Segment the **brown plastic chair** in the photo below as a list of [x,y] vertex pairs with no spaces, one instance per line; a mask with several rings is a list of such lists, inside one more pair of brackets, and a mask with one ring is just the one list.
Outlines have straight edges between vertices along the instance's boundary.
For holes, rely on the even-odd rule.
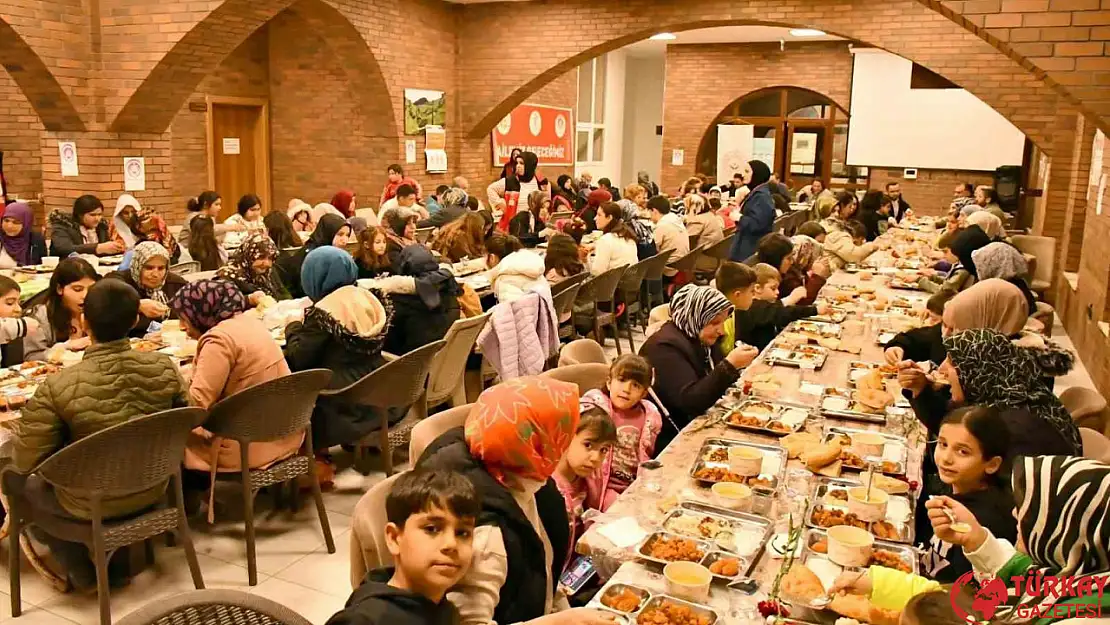
[[[641,290],[648,268],[649,263],[655,262],[654,257],[650,257],[628,267],[618,284],[617,290],[620,295],[619,299],[625,306],[622,316],[627,334],[630,352],[635,354],[636,350],[633,339],[632,327],[634,314],[641,315],[645,307],[641,301]],[[619,346],[619,333],[615,338]],[[620,319],[616,321],[619,328]]]
[[1108,417],[1107,402],[1101,394],[1095,390],[1082,387],[1070,387],[1062,392],[1059,398],[1075,422],[1077,426],[1090,428],[1100,432],[1110,431],[1110,421]]
[[[100,618],[101,625],[110,625],[111,619],[107,566],[111,555],[120,548],[142,542],[167,532],[175,532],[182,543],[195,588],[205,588],[186,519],[181,482],[181,464],[189,431],[204,419],[205,412],[198,408],[180,408],[142,416],[100,431],[66,446],[50,456],[31,472],[50,485],[89,502],[91,521],[83,521],[34,509],[26,498],[14,493],[14,486],[25,476],[11,469],[4,471],[4,483],[8,490],[10,528],[9,555],[11,614],[17,617],[21,614],[20,553],[19,543],[22,531],[32,525],[57,538],[83,544],[88,548],[96,567]],[[102,511],[102,500],[137,494],[167,484],[174,503],[123,519],[104,519]],[[154,555],[148,542],[148,560]]]
[[[317,398],[331,380],[332,372],[326,369],[312,369],[286,376],[248,388],[227,397],[212,406],[204,427],[214,435],[239,442],[241,470],[238,475],[231,473],[219,474],[224,479],[236,477],[241,481],[247,546],[248,582],[253,587],[257,582],[253,499],[259,490],[276,484],[280,485],[303,475],[311,475],[311,486],[321,526],[329,553],[335,553],[335,548],[317,477],[311,433],[311,419]],[[305,441],[298,453],[263,469],[251,469],[248,463],[249,444],[279,440],[299,432],[305,432]]]
[[[572,315],[575,301],[583,283],[589,278],[589,272],[585,272],[567,278],[552,288],[552,299],[557,319],[561,319],[565,316]],[[569,323],[559,323],[559,336],[560,340],[570,339],[577,335],[572,319]]]
[[422,245],[426,245],[432,234],[435,229],[434,227],[429,227],[425,228],[420,228],[415,230],[414,236],[416,241]]
[[700,246],[692,249],[685,255],[668,263],[667,267],[675,270],[680,273],[685,273],[693,276],[698,257],[702,254],[703,248]]
[[706,245],[702,251],[702,257],[712,259],[715,263],[712,270],[700,271],[695,272],[701,277],[707,275],[706,283],[713,278],[723,262],[728,259],[728,255],[733,241],[727,237],[720,241]]
[[290,608],[264,597],[237,590],[225,589],[210,589],[186,592],[153,601],[118,621],[116,625],[311,625],[310,621]]
[[383,479],[370,488],[357,502],[352,514],[350,545],[350,578],[352,590],[356,590],[364,580],[369,571],[393,566],[394,563],[386,542],[384,529],[388,521],[386,516],[385,503],[394,483],[402,473]]
[[[663,273],[675,250],[662,250],[656,255],[644,260],[646,267],[644,281],[649,287],[645,289],[646,301],[641,305],[645,308],[650,309],[665,302],[663,291]],[[643,327],[646,332],[648,322],[644,319]]]
[[1110,462],[1110,439],[1098,432],[1089,428],[1081,427],[1079,430],[1083,447],[1083,457],[1095,460],[1105,463]]
[[[583,283],[577,295],[575,303],[581,306],[593,304],[592,320],[595,340],[604,346],[603,326],[612,327],[615,338],[618,354],[622,354],[616,320],[615,293],[621,278],[629,267],[621,266],[592,277]],[[600,304],[608,304],[609,311],[601,310]]]
[[415,425],[412,430],[409,445],[409,464],[414,466],[429,444],[446,431],[464,425],[467,418],[471,411],[473,404],[460,405],[431,416]]
[[[387,417],[389,408],[408,408],[422,399],[433,359],[445,345],[447,341],[439,340],[411,351],[382,366],[345,388],[322,391],[321,396],[353,405],[379,408],[382,413],[382,425],[379,435],[379,444],[384,463],[384,470],[387,477],[393,473],[392,450],[407,443],[411,430],[418,420],[411,413],[391,429]],[[365,438],[356,444],[356,455],[361,456],[362,449],[369,445]]]
[[1034,256],[1036,261],[1031,271],[1030,289],[1042,297],[1050,289],[1054,276],[1057,239],[1053,237],[1021,234],[1011,237],[1011,242],[1019,251]]
[[433,360],[429,374],[425,401],[415,404],[417,416],[422,419],[427,418],[430,409],[445,403],[451,406],[457,406],[466,404],[464,377],[468,358],[473,351],[478,337],[492,313],[487,313],[475,317],[456,320],[448,330],[444,337],[445,345]]
[[602,346],[592,339],[584,338],[571,342],[562,348],[559,355],[558,366],[561,367],[578,364],[595,363],[608,365],[608,359]]
[[590,390],[603,388],[607,382],[609,365],[594,363],[588,363],[561,367],[544,372],[540,376],[576,384],[579,389],[580,397]]

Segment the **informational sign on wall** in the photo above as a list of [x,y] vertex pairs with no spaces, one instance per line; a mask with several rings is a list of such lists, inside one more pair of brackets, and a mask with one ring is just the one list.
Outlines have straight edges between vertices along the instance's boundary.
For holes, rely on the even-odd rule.
[[75,177],[79,175],[78,159],[77,150],[75,142],[69,141],[58,143],[61,169],[61,175],[64,177]]
[[684,149],[672,149],[672,155],[671,166],[680,166],[684,165],[685,160],[684,155]]
[[718,132],[717,166],[716,177],[719,184],[731,179],[733,175],[742,171],[749,160],[753,160],[753,141],[754,127],[750,125],[740,125],[722,124],[717,126]]
[[241,152],[240,138],[236,137],[226,137],[222,139],[223,155],[239,155]]
[[444,129],[438,126],[425,126],[426,140],[425,146],[426,166],[427,173],[442,173],[447,171],[448,161],[446,150],[446,137]]
[[127,191],[145,191],[145,159],[142,157],[124,157],[124,189]]
[[405,140],[405,162],[408,164],[416,162],[416,140]]
[[513,149],[536,153],[540,165],[557,165],[570,166],[574,164],[573,109],[526,103],[518,106],[497,125],[491,133],[492,161],[495,166],[506,164]]
[[1091,195],[1093,191],[1097,189],[1103,174],[1104,148],[1106,137],[1102,130],[1098,129],[1095,134],[1092,146],[1091,161],[1087,191],[1086,197],[1089,204],[1092,200]]

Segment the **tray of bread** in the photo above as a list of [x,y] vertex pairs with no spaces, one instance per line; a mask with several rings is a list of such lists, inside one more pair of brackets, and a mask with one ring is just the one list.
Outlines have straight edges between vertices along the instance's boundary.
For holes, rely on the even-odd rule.
[[809,414],[808,409],[749,398],[744,400],[729,413],[725,424],[732,428],[751,431],[774,436],[783,436],[798,431],[804,426]]
[[763,360],[769,364],[793,367],[819,369],[824,365],[828,357],[828,350],[820,346],[791,344],[787,341],[777,341],[771,344]]
[[885,380],[897,378],[897,366],[884,363],[856,361],[849,362],[848,381],[851,385],[857,388],[874,388],[885,389]]
[[786,452],[782,447],[729,439],[710,438],[705,440],[689,473],[693,479],[706,485],[722,482],[741,483],[753,488],[761,488],[776,491],[781,483],[781,475],[787,464]]
[[887,390],[873,389],[849,389],[826,387],[823,391],[819,405],[823,414],[833,417],[873,423],[886,424],[886,408],[895,403],[895,399]]
[[836,426],[828,426],[823,443],[837,443],[842,449],[840,459],[843,463],[843,471],[866,471],[869,466],[873,466],[880,472],[888,475],[899,476],[905,475],[909,451],[906,438],[881,432]]
[[875,473],[870,494],[864,484],[853,480],[819,478],[815,483],[806,517],[808,528],[827,529],[839,526],[849,526],[868,531],[874,538],[895,543],[912,544],[914,536],[914,505],[908,494],[908,486],[905,482]]
[[710,548],[701,561],[717,578],[730,581],[740,576],[749,576],[770,535],[772,527],[771,522],[765,518],[755,515],[694,502],[684,502],[671,510],[661,525],[666,532],[707,542]]

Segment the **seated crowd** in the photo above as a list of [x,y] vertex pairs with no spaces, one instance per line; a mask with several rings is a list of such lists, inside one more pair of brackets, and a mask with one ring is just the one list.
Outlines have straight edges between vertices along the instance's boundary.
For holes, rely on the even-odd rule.
[[[761,161],[752,161],[723,188],[692,177],[676,199],[663,195],[646,174],[620,192],[606,179],[544,178],[533,153],[516,151],[480,201],[462,177],[429,194],[398,165],[390,165],[377,209],[357,209],[357,194],[347,189],[315,207],[294,199],[285,211],[267,209],[255,195],[241,197],[232,216],[220,222],[223,198],[209,190],[189,200],[186,221],[175,237],[160,216],[123,194],[109,223],[96,196],[79,197],[71,211],[50,213],[50,253],[60,258],[45,292],[23,311],[19,283],[0,276],[0,330],[5,365],[83,351],[83,358],[46,379],[24,408],[16,428],[14,467],[25,474],[67,444],[141,415],[186,405],[206,408],[237,392],[302,370],[329,369],[332,389],[345,387],[383,366],[387,359],[443,338],[456,320],[496,309],[542,316],[552,300],[551,287],[579,274],[599,275],[668,251],[673,262],[697,247],[729,240],[728,260],[690,271],[664,270],[666,306],[638,351],[613,361],[602,388],[581,394],[573,384],[533,375],[509,376],[481,393],[462,426],[436,438],[393,485],[385,505],[385,543],[394,566],[370,572],[332,623],[516,623],[593,625],[612,621],[605,613],[581,607],[583,595],[568,597],[559,581],[575,560],[574,546],[595,510],[604,513],[681,431],[723,397],[762,350],[793,321],[832,312],[819,293],[833,273],[889,246],[886,230],[914,215],[896,184],[863,194],[834,193],[819,179],[795,195]],[[1054,379],[1072,368],[1073,355],[1038,334],[1025,258],[1007,241],[996,194],[984,187],[952,202],[921,288],[930,292],[927,326],[895,335],[883,352],[929,440],[917,513],[916,542],[926,555],[921,578],[876,566],[837,585],[903,612],[903,623],[958,623],[934,593],[971,571],[1003,578],[1031,569],[1053,575],[1105,576],[1109,571],[1106,536],[1110,491],[1080,485],[1110,482],[1110,467],[1082,458],[1080,433],[1053,391]],[[310,420],[318,477],[326,485],[335,473],[328,450],[354,444],[405,414],[320,399]],[[201,427],[192,430],[183,463],[187,510],[212,512],[211,488],[218,473],[240,471],[240,450]],[[47,249],[26,203],[4,208],[0,268],[39,264]],[[172,319],[199,344],[187,381],[168,355],[131,349],[130,339],[154,332]],[[21,495],[76,520],[90,518],[88,502],[31,477]],[[95,586],[96,575],[84,546],[41,535],[77,588]],[[307,297],[303,319],[285,326],[283,348],[253,309]],[[250,467],[264,467],[297,452],[305,438],[298,433],[248,449]],[[103,502],[105,517],[131,516],[163,500],[162,489]],[[782,204],[795,200],[809,205],[813,217],[789,236],[774,230]],[[450,267],[470,263],[487,273],[490,293],[482,297]],[[122,267],[102,277],[91,259],[122,255]],[[174,264],[191,261],[210,274],[200,279],[174,271]],[[126,583],[126,569],[114,557],[108,571],[112,585]],[[1066,533],[1070,546],[1062,550],[1045,524]],[[945,382],[927,374],[917,363],[932,363]],[[697,272],[712,274],[712,285],[694,284]]]

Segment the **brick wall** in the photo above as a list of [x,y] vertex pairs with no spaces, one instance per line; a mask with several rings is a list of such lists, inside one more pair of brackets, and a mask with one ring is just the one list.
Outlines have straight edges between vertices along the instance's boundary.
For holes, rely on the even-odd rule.
[[40,155],[39,136],[43,128],[42,122],[27,99],[11,77],[6,71],[0,70],[0,150],[4,155],[4,173],[9,186],[8,191],[9,197],[33,198],[42,193],[42,165]]
[[897,169],[870,167],[869,188],[884,190],[888,182],[899,182],[903,195],[918,214],[939,215],[946,213],[953,198],[955,186],[960,183],[968,182],[976,186],[993,184],[992,172],[918,169],[916,180],[903,179],[903,169]]
[[[778,43],[686,45],[667,46],[664,99],[662,179],[660,183],[663,189],[674,189],[695,172],[696,157],[702,139],[720,113],[733,102],[754,91],[773,86],[797,86],[821,93],[847,109],[850,93],[852,59],[846,42],[821,42],[788,46],[781,52]],[[685,149],[685,165],[677,166],[670,164],[673,149]]]

